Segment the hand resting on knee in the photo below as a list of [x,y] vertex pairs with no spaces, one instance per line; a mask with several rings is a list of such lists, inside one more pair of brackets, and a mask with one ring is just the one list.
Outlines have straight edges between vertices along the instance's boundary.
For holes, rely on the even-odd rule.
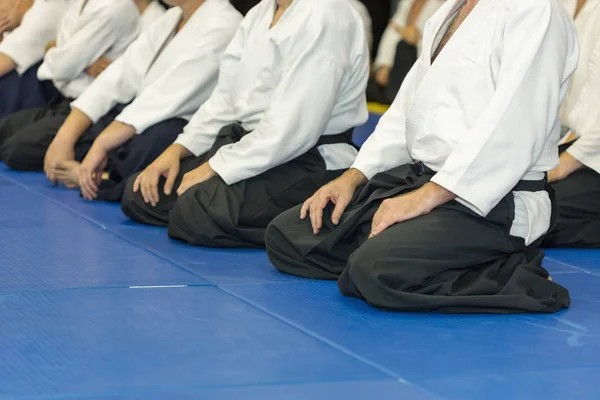
[[180,170],[180,164],[181,160],[192,155],[192,153],[184,147],[178,144],[173,144],[160,156],[141,173],[137,177],[134,183],[134,192],[141,191],[144,202],[152,204],[155,207],[159,200],[158,184],[161,177],[167,178],[164,188],[164,192],[167,196],[172,193],[177,176]]

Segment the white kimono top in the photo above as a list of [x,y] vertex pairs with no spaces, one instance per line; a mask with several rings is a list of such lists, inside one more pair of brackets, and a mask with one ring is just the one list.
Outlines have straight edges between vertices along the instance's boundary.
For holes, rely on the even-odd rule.
[[[390,24],[385,30],[380,42],[377,55],[375,62],[375,69],[385,66],[392,67],[394,63],[396,55],[396,50],[399,43],[403,38],[397,30]],[[424,30],[426,22],[435,14],[444,3],[445,0],[427,0],[416,20],[416,26],[422,34]],[[402,0],[399,5],[397,10],[392,19],[398,26],[406,27],[410,11],[415,0]],[[417,47],[420,55],[422,49],[422,41]]]
[[[228,185],[255,176],[300,156],[315,146],[322,135],[339,134],[364,123],[368,117],[365,93],[369,70],[369,59],[363,21],[347,0],[295,0],[274,27],[269,29],[276,10],[277,0],[264,0],[248,13],[222,59],[218,85],[209,100],[201,106],[176,142],[196,155],[208,152],[222,126],[239,121],[246,130],[252,132],[236,143],[222,147],[208,162]],[[351,145],[340,143],[318,146],[328,169],[340,169],[350,167],[357,152]]]
[[165,14],[166,10],[165,7],[160,4],[157,0],[153,0],[147,7],[141,15],[139,23],[140,27],[140,32],[144,31],[154,24],[154,22],[161,18]]
[[367,7],[359,0],[350,0],[351,5],[356,9],[360,16],[363,21],[369,49],[371,49],[374,40],[373,33],[373,25],[371,16]]
[[16,63],[16,71],[21,74],[43,59],[45,52],[45,48],[48,43],[56,39],[57,32],[60,22],[70,6],[76,0],[35,0],[34,4],[24,16],[20,25],[9,34],[5,36],[4,40],[0,43],[0,52],[11,58]]
[[59,28],[57,38],[57,46],[49,50],[46,54],[43,62],[38,71],[38,80],[52,80],[57,89],[67,98],[77,98],[95,79],[84,71],[100,57],[104,56],[114,60],[120,56],[137,36],[139,32],[139,12],[133,1],[115,0],[76,0],[64,16]]
[[[376,173],[419,160],[438,173],[431,180],[459,196],[458,201],[484,217],[522,180],[539,180],[558,164],[557,144],[560,136],[559,107],[569,87],[570,77],[576,66],[578,58],[578,43],[573,23],[558,0],[485,0],[478,3],[433,63],[432,57],[454,16],[465,0],[450,0],[428,22],[425,29],[423,54],[408,75],[389,111],[383,116],[374,133],[363,146],[353,166],[371,179]],[[549,230],[551,205],[547,192],[538,192],[514,192],[516,209],[511,234],[524,238],[528,245]]]
[[[579,36],[581,51],[578,67],[573,77],[570,90],[562,106],[560,115],[562,124],[568,127],[579,139],[567,151],[575,158],[588,167],[600,173],[600,0],[588,0],[576,18],[575,23]],[[574,15],[577,0],[566,0],[564,3],[570,13]]]
[[178,7],[172,8],[158,21],[141,35],[127,50],[125,54],[107,68],[82,95],[72,103],[72,107],[79,109],[95,122],[103,116],[118,103],[130,103],[115,120],[134,126],[138,134],[142,133],[149,127],[164,120],[177,117],[190,120],[201,104],[206,101],[216,86],[220,58],[234,35],[242,19],[241,14],[226,0],[207,0],[196,11],[183,28],[175,35],[176,30],[182,19],[182,10]]

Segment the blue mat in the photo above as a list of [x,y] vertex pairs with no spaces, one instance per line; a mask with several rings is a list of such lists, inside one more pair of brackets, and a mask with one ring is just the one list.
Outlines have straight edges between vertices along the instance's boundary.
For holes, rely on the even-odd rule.
[[545,262],[555,280],[571,289],[573,308],[555,315],[464,316],[429,314],[399,314],[374,310],[358,300],[341,297],[334,282],[309,281],[280,274],[270,266],[264,251],[202,249],[169,240],[164,229],[135,225],[121,214],[118,205],[83,201],[76,192],[51,186],[40,173],[14,173],[0,165],[0,399],[280,399],[303,400],[355,399],[462,400],[600,399],[600,251],[551,250]]

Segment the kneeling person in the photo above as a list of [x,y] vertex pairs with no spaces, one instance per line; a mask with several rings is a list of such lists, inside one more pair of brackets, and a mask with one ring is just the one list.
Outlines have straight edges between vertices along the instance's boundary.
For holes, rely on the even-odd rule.
[[[549,173],[549,179],[556,193],[559,210],[559,219],[557,225],[546,237],[543,243],[543,247],[600,248],[600,61],[600,1],[587,1],[574,19],[579,35],[581,51],[578,67],[572,80],[570,90],[561,108],[561,123],[570,129],[561,142],[559,149],[561,153],[559,166]],[[575,8],[574,2],[568,4]]]
[[[44,169],[48,178],[55,183],[58,179],[68,187],[80,187],[84,198],[114,201],[120,201],[128,178],[148,166],[175,140],[201,104],[208,99],[216,84],[220,58],[243,18],[227,0],[169,0],[170,4],[179,7],[172,8],[129,47],[124,55],[109,67],[72,105],[72,111],[56,135],[45,156]],[[108,173],[103,180],[103,171]]]
[[358,155],[353,167],[338,179],[320,189],[302,205],[277,217],[267,230],[266,245],[270,261],[284,273],[319,279],[336,279],[343,295],[358,297],[377,307],[402,311],[489,312],[555,312],[570,304],[567,290],[547,279],[548,274],[541,265],[544,254],[538,245],[551,224],[552,198],[544,176],[557,162],[556,146],[561,128],[556,116],[578,58],[576,32],[558,0],[502,0],[493,2],[468,0],[447,2],[430,21],[424,35],[424,52],[403,83],[400,93]]
[[219,82],[212,96],[198,111],[177,141],[141,174],[130,181],[122,202],[123,211],[134,220],[148,224],[169,226],[169,236],[197,245],[220,247],[259,247],[264,245],[264,232],[270,221],[281,212],[301,202],[317,188],[339,175],[352,164],[357,152],[351,144],[352,129],[368,119],[364,92],[368,75],[368,55],[366,37],[361,19],[347,0],[327,0],[279,1],[274,15],[274,0],[264,0],[250,11],[222,59]]

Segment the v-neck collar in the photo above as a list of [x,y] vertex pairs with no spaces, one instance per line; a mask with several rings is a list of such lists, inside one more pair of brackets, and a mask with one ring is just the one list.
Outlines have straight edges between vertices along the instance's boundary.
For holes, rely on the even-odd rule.
[[[431,22],[435,24],[430,35],[428,35],[426,43],[423,43],[423,55],[426,59],[428,68],[433,66],[432,57],[437,49],[436,45],[440,45],[437,39],[440,35],[444,36],[446,32],[442,32],[443,29],[466,2],[466,0],[448,0],[438,18]],[[435,64],[448,53],[448,48],[454,47],[455,40],[479,24],[488,13],[500,0],[480,0],[456,31],[437,57]]]

